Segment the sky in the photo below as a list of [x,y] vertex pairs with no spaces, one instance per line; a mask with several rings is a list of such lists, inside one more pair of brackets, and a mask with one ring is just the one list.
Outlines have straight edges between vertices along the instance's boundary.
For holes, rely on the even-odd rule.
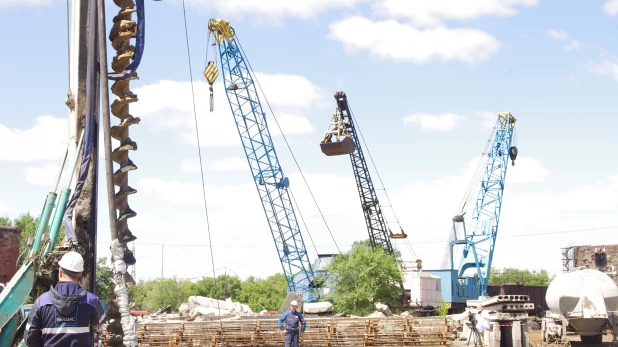
[[[493,266],[561,272],[561,247],[615,243],[618,230],[618,167],[611,152],[618,148],[616,93],[618,89],[618,0],[471,0],[306,0],[299,2],[273,0],[186,0],[187,24],[208,209],[208,221],[204,209],[181,0],[146,1],[146,42],[138,80],[130,83],[139,100],[129,108],[142,121],[129,130],[139,149],[129,155],[138,168],[129,174],[129,183],[139,191],[128,199],[137,216],[128,222],[136,237],[137,279],[161,277],[196,278],[224,273],[263,278],[282,270],[220,79],[214,85],[214,112],[209,112],[209,90],[202,74],[206,62],[217,55],[207,44],[207,19],[229,19],[263,89],[262,103],[270,102],[273,112],[266,108],[269,125],[284,173],[288,176],[304,222],[300,227],[312,262],[319,255],[347,251],[354,241],[368,238],[349,158],[324,156],[318,147],[335,109],[334,92],[345,91],[370,153],[391,203],[380,189],[377,193],[390,226],[397,232],[397,218],[408,235],[407,244],[395,241],[404,261],[423,260],[424,269],[439,268],[451,225],[499,111],[510,111],[517,119],[518,160],[508,170]],[[0,214],[15,218],[25,211],[37,216],[59,170],[68,138],[68,111],[64,102],[68,88],[66,2],[55,0],[0,0],[0,28],[5,49],[0,50],[0,105]],[[101,170],[98,256],[109,256],[109,230],[103,174]],[[273,118],[277,119],[303,172],[298,169]],[[111,0],[106,2],[108,31],[117,8]],[[369,162],[375,187],[382,188],[373,164]],[[318,210],[304,181],[304,176],[318,204]],[[67,182],[66,171],[60,187]]]

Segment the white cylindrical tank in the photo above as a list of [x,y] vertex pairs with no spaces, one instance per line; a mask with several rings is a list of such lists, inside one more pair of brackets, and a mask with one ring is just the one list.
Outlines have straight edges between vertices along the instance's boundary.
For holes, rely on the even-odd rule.
[[618,307],[618,287],[610,277],[600,271],[586,269],[557,275],[548,288],[546,295],[546,301],[551,311],[557,314],[561,314],[567,318],[570,316],[575,316],[585,318],[607,318],[607,311],[615,311]]
[[610,277],[600,271],[586,269],[557,275],[548,288],[546,295],[546,302],[552,313],[563,315],[575,331],[582,336],[599,334],[600,329],[608,317],[608,311],[614,311],[618,309],[618,287]]

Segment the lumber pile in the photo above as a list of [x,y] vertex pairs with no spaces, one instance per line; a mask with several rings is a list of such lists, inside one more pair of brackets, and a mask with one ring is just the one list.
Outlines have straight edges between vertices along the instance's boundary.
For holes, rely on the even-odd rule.
[[[307,319],[307,330],[300,338],[300,345],[304,347],[355,346],[434,346],[446,345],[452,334],[448,331],[448,321],[443,317],[392,317],[370,318],[342,318],[331,317],[323,318]],[[186,347],[190,346],[233,347],[266,346],[279,347],[284,345],[284,334],[278,328],[276,319],[258,319],[240,320],[175,323],[150,323],[139,325],[137,334],[140,347],[171,346]],[[108,336],[104,336],[105,343]]]

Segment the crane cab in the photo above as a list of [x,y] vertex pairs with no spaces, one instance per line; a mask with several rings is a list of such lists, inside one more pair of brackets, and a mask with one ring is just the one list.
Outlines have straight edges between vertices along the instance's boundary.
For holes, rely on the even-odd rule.
[[352,154],[356,148],[353,140],[352,140],[350,135],[345,135],[342,140],[332,142],[328,135],[320,144],[321,149],[324,154],[328,156],[332,156],[348,154]]

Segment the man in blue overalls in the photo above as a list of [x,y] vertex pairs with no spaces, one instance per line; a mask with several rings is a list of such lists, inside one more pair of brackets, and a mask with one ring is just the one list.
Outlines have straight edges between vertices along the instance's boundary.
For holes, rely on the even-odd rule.
[[[297,311],[298,302],[294,299],[290,304],[290,309],[283,313],[283,315],[279,318],[278,323],[280,330],[285,331],[285,347],[299,347],[299,333],[304,333],[306,326],[306,322],[303,317],[301,313]],[[286,326],[284,330],[283,323],[285,320]],[[299,323],[303,324],[299,330]]]
[[30,312],[24,335],[28,347],[67,347],[79,346],[89,347],[97,344],[98,339],[102,332],[99,320],[104,313],[98,297],[82,288],[78,282],[84,270],[84,262],[82,257],[78,252],[70,251],[65,254],[58,263],[59,267],[58,283],[40,296],[35,302]]

